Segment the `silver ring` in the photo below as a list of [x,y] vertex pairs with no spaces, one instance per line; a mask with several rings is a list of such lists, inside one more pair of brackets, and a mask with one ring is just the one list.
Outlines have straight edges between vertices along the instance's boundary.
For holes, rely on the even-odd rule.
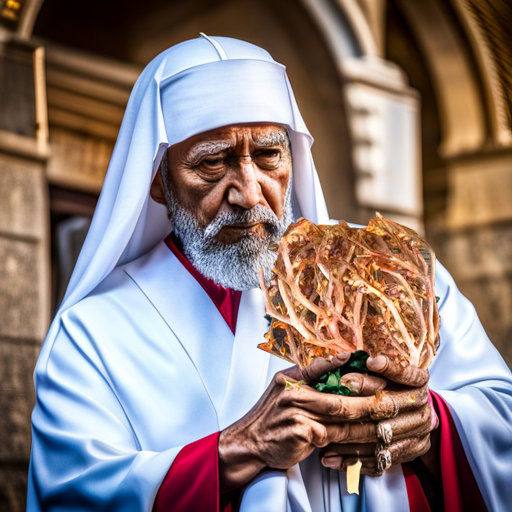
[[377,438],[383,445],[387,445],[391,444],[393,436],[392,428],[390,424],[382,422],[377,425],[376,430],[376,434]]
[[380,473],[384,472],[392,466],[391,454],[389,450],[385,449],[380,449],[376,454],[376,463],[377,471]]

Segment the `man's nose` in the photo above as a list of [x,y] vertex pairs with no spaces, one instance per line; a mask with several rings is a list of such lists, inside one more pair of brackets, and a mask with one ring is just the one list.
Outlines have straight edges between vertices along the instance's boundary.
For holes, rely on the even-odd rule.
[[245,209],[251,209],[262,201],[263,195],[260,183],[258,179],[258,175],[259,171],[250,156],[243,156],[238,159],[238,164],[234,173],[233,180],[228,191],[227,199],[229,204],[239,206]]

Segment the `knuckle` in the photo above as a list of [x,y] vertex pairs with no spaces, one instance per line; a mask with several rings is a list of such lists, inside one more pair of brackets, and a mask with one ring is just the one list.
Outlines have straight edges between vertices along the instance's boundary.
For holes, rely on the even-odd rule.
[[307,423],[306,419],[298,410],[292,409],[293,410],[289,411],[290,417],[293,422],[294,425],[302,427],[306,425]]
[[417,456],[421,456],[425,454],[430,450],[431,446],[431,444],[430,435],[427,435],[423,442],[420,443],[419,455]]
[[344,423],[344,424],[340,425],[336,434],[336,438],[335,442],[343,442],[347,440],[349,438],[350,434],[350,427],[348,424]]
[[330,395],[327,400],[326,409],[328,415],[333,416],[344,416],[346,412],[346,408],[344,404],[342,399],[335,395]]
[[303,441],[309,444],[311,444],[311,439],[312,437],[310,429],[306,427],[306,426],[302,424],[296,423],[291,428],[291,432],[293,436],[294,437],[299,440]]
[[327,430],[322,424],[318,429],[316,433],[315,445],[318,447],[324,447],[328,445],[329,443],[329,438]]
[[302,375],[302,379],[307,382],[314,380],[312,374],[312,370],[310,366],[308,366],[300,370]]
[[277,372],[274,376],[273,383],[279,386],[283,386],[284,388],[285,382],[285,377],[284,373],[280,372]]

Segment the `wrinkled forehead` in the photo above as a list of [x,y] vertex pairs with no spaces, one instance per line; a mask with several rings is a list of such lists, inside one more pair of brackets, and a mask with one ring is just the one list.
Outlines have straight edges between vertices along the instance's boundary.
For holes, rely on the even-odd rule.
[[187,69],[162,81],[160,86],[162,111],[168,142],[172,145],[190,138],[196,135],[205,133],[217,128],[248,123],[260,123],[294,127],[293,107],[290,97],[289,87],[284,66],[274,62],[248,59],[213,61]]

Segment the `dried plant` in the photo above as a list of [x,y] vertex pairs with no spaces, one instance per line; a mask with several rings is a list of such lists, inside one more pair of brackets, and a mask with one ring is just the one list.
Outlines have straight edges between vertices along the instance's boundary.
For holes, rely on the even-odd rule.
[[303,218],[290,226],[277,246],[278,256],[268,289],[261,272],[260,285],[264,294],[267,314],[272,317],[269,331],[265,336],[268,341],[258,347],[304,368],[316,356],[328,358],[339,352],[364,350],[372,356],[384,354],[404,367],[413,364],[426,369],[436,352],[440,322],[434,289],[435,256],[429,245],[414,231],[385,218],[377,213],[378,220],[371,220],[367,228],[352,228],[344,221],[332,226],[318,226]]

